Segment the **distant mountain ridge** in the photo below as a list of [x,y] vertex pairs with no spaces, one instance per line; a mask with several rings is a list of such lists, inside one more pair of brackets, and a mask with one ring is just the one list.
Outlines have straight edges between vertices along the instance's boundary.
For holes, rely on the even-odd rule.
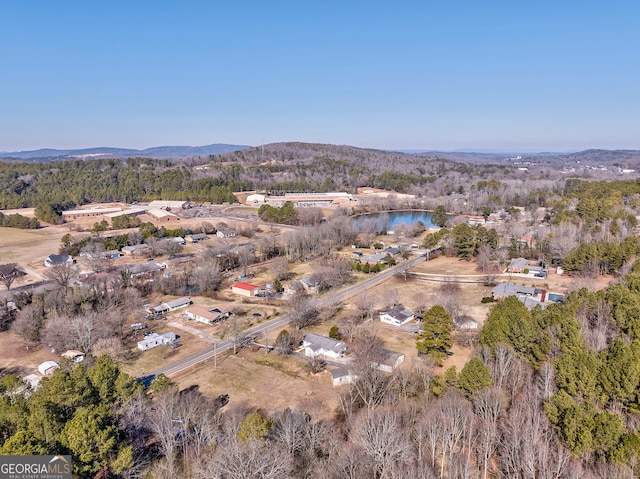
[[40,161],[45,162],[57,160],[144,157],[156,159],[175,159],[196,158],[195,164],[203,164],[209,161],[209,155],[215,155],[222,161],[238,161],[242,164],[246,162],[258,164],[268,160],[290,161],[295,160],[310,162],[319,157],[331,157],[361,164],[371,165],[381,161],[380,167],[389,162],[412,163],[443,159],[456,162],[479,164],[513,164],[517,161],[551,165],[565,165],[570,163],[609,164],[615,164],[628,168],[640,169],[640,150],[615,150],[595,149],[573,152],[509,152],[469,151],[407,150],[383,150],[342,145],[296,142],[280,142],[253,147],[244,145],[216,144],[201,146],[159,146],[139,150],[134,149],[107,147],[99,147],[79,149],[46,149],[12,152],[0,152],[0,159],[7,161]]
[[0,152],[0,158],[23,160],[38,160],[74,158],[124,158],[141,156],[160,159],[171,158],[178,158],[194,156],[218,154],[246,149],[251,147],[244,145],[216,144],[201,146],[159,146],[140,150],[114,147],[98,147],[79,149],[45,149],[11,152]]

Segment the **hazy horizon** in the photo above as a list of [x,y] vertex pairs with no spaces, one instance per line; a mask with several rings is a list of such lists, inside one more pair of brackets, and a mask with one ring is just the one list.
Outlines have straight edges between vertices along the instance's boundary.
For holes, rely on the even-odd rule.
[[[448,153],[509,154],[544,154],[548,153],[563,154],[568,154],[588,150],[640,150],[640,148],[603,148],[595,147],[574,149],[552,150],[517,149],[491,148],[450,148],[446,149],[430,148],[389,148],[385,147],[379,148],[347,144],[335,144],[335,146],[348,146],[358,148],[413,154],[433,152]],[[152,148],[173,147],[191,147],[196,148],[219,144],[235,146],[242,146],[250,148],[255,148],[262,145],[242,145],[225,142],[210,143],[195,145],[186,145],[170,144],[154,145],[142,147],[123,147],[116,145],[107,146],[103,145],[99,146],[73,147],[49,147],[15,150],[0,150],[0,154],[21,153],[43,150],[52,150],[61,151],[95,149],[128,149],[141,151]],[[297,140],[275,142],[276,143],[287,143],[298,142]],[[301,142],[304,143],[319,143],[317,142]]]

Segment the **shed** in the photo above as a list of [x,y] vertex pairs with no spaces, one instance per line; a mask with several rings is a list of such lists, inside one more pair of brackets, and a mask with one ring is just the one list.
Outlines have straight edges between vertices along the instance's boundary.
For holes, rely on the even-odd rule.
[[259,288],[258,286],[247,283],[241,282],[237,282],[230,287],[233,293],[248,297],[253,297]]
[[38,366],[38,371],[44,376],[50,376],[54,371],[60,367],[58,363],[50,360],[51,361],[46,361],[42,363]]
[[85,355],[83,352],[76,350],[69,350],[64,352],[61,356],[64,358],[77,363],[81,362],[85,359]]

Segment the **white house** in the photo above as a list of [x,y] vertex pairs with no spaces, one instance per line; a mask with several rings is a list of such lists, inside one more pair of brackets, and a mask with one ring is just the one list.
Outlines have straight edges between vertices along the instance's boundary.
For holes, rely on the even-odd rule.
[[399,306],[385,311],[381,311],[380,316],[380,322],[391,324],[396,326],[400,326],[412,321],[415,317],[414,313],[408,309],[407,309],[402,306]]
[[310,357],[323,356],[335,359],[343,355],[346,350],[346,346],[345,343],[326,337],[312,333],[309,333],[304,336],[302,345],[306,356]]
[[371,362],[372,366],[379,370],[387,372],[391,372],[397,368],[405,359],[405,355],[391,350],[381,349],[379,356],[376,360]]
[[60,367],[58,363],[50,360],[51,361],[46,361],[42,363],[38,366],[38,370],[43,376],[47,376],[52,375],[54,371]]
[[193,306],[186,311],[186,316],[196,321],[201,322],[207,324],[212,324],[220,322],[228,318],[232,314],[227,311],[223,311],[218,308],[209,309],[199,306]]
[[231,229],[224,229],[222,230],[218,230],[216,233],[217,236],[221,238],[226,238],[233,237],[237,236],[235,230]]
[[193,302],[187,297],[182,297],[171,301],[165,302],[153,307],[149,304],[144,305],[145,311],[149,314],[153,316],[158,316],[174,310],[189,306]]
[[353,382],[357,377],[352,372],[347,369],[343,367],[338,367],[338,368],[331,370],[330,373],[332,377],[332,382],[334,386],[345,384],[349,384]]
[[74,262],[73,258],[67,254],[50,254],[44,261],[44,265],[47,267],[52,267],[61,265],[66,264],[73,264]]
[[161,345],[170,345],[176,341],[177,337],[174,332],[168,332],[163,334],[153,333],[148,335],[142,340],[138,342],[138,349],[143,351],[148,350]]

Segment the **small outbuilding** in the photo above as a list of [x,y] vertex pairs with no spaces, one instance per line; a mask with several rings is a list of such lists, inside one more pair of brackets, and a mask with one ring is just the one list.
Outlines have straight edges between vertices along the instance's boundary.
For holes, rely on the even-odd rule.
[[44,376],[48,376],[52,375],[55,370],[59,368],[60,368],[60,366],[57,362],[53,361],[49,360],[51,361],[46,361],[42,363],[38,366],[38,371]]
[[232,284],[231,289],[233,293],[248,297],[253,297],[260,288],[258,286],[243,282],[239,282]]
[[76,350],[69,350],[64,352],[61,356],[64,358],[77,363],[81,362],[85,359],[85,355],[83,352]]

